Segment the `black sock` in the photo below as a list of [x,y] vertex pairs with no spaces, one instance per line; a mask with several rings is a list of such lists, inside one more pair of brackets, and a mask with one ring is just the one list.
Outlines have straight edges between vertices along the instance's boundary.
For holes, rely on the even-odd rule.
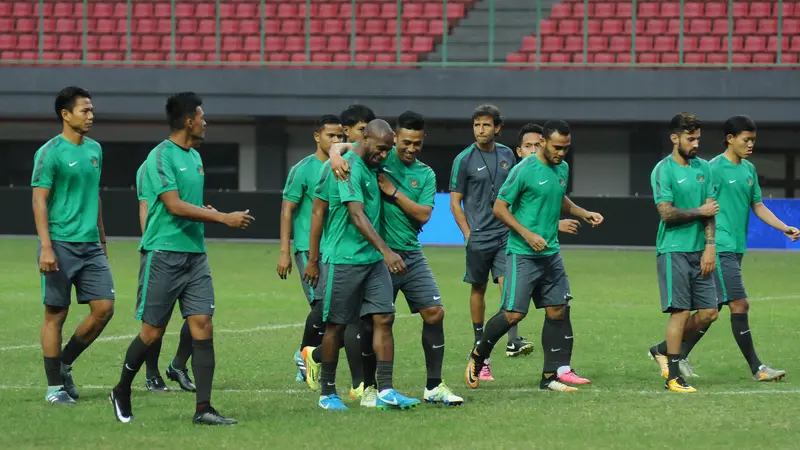
[[741,314],[737,314],[731,313],[731,326],[734,337],[740,349],[747,361],[753,374],[757,372],[762,364],[755,351],[747,313]]
[[211,393],[215,368],[215,354],[213,342],[213,338],[202,340],[192,339],[192,368],[195,377],[196,393],[196,401],[199,411],[210,404]]
[[301,350],[306,347],[320,347],[325,331],[325,327],[322,320],[323,314],[323,301],[315,301],[312,305],[311,310],[307,316],[303,335],[300,347]]
[[387,389],[393,389],[392,379],[393,375],[393,361],[377,361],[377,377],[378,391],[380,392]]
[[505,311],[501,310],[491,318],[486,324],[483,336],[477,346],[477,353],[484,360],[489,358],[492,350],[496,344],[508,331],[511,327],[507,320]]
[[675,378],[681,376],[679,364],[680,359],[680,355],[674,354],[665,354],[668,360],[669,377],[670,379]]
[[[363,321],[354,324],[350,324],[346,326],[344,334],[344,345],[347,359],[350,370],[353,388],[357,388],[364,380],[364,374],[362,350],[362,336],[364,329]],[[371,339],[368,341],[371,349]]]
[[514,324],[509,330],[507,334],[508,342],[510,344],[519,339],[518,331],[518,326]]
[[73,363],[78,357],[89,345],[89,343],[87,343],[75,335],[73,335],[63,349],[61,356],[61,362],[66,365],[72,365]]
[[543,373],[547,374],[552,373],[556,373],[558,368],[562,365],[565,358],[566,335],[566,327],[564,319],[558,320],[554,320],[545,316],[542,332],[542,349],[544,356]]
[[115,388],[116,389],[123,392],[129,392],[133,381],[140,368],[146,358],[149,347],[141,339],[138,334],[132,341],[127,350],[119,382]]
[[61,357],[44,357],[44,365],[48,386],[59,386],[63,385],[63,381],[61,375]]
[[159,358],[163,341],[163,339],[159,339],[151,345],[146,356],[145,362],[146,368],[146,378],[152,378],[160,376],[158,365]]
[[478,341],[480,341],[481,340],[484,333],[484,324],[485,323],[482,322],[478,323],[473,323],[474,335],[474,345],[477,345]]
[[680,359],[686,359],[694,347],[703,337],[710,327],[710,323],[708,326],[704,328],[699,330],[691,335],[686,337],[681,343],[681,348]]
[[183,325],[180,331],[179,343],[178,348],[171,364],[174,369],[182,370],[186,370],[186,365],[188,360],[192,353],[192,338],[190,329],[187,321],[184,321]]
[[[371,324],[367,324],[365,323],[362,328],[361,341],[361,367],[364,386],[365,388],[370,386],[377,387],[376,375],[377,367],[377,357],[374,350],[373,340],[374,336]],[[358,385],[353,381],[353,387],[357,389]]]
[[445,339],[443,327],[443,322],[435,324],[429,324],[423,323],[422,332],[422,342],[425,358],[427,374],[427,389],[433,389],[441,383],[444,352]]
[[574,344],[574,335],[571,321],[570,308],[569,304],[565,307],[564,318],[564,348],[562,353],[563,357],[562,366],[569,366],[571,362],[571,358]]
[[666,341],[662,341],[662,342],[651,348],[656,352],[660,354],[665,355],[667,354],[667,346]]
[[337,361],[322,361],[321,371],[319,380],[321,388],[321,395],[326,396],[336,393],[335,379],[336,375]]

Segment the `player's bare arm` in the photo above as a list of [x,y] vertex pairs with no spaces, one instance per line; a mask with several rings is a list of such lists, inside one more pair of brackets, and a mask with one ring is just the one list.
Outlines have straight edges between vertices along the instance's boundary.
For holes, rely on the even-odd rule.
[[297,203],[284,199],[282,202],[280,224],[280,254],[277,269],[277,273],[281,279],[286,279],[287,275],[291,273],[292,266],[290,245],[292,224],[293,215],[297,207]]
[[657,209],[662,221],[667,224],[680,224],[715,216],[719,211],[719,207],[716,201],[709,199],[709,201],[699,208],[685,209],[680,209],[675,207],[672,202],[658,202]]
[[396,203],[404,212],[422,225],[425,225],[431,218],[433,208],[426,205],[421,205],[415,202],[398,190],[385,174],[378,174],[378,180],[379,186],[383,194],[394,199]]
[[106,241],[106,234],[104,229],[103,216],[102,200],[98,196],[98,209],[97,226],[99,234],[100,242],[105,254],[108,256]]
[[391,250],[374,228],[364,212],[363,203],[351,201],[347,203],[348,212],[352,223],[370,244],[378,250],[384,256],[384,260],[390,271],[395,274],[405,273],[406,267],[401,257]]
[[40,271],[43,273],[54,271],[58,271],[56,257],[53,249],[49,231],[49,215],[47,206],[47,202],[50,194],[50,188],[34,187],[32,197],[32,205],[37,233],[41,244]]
[[797,228],[786,224],[778,218],[775,215],[763,202],[753,204],[752,209],[755,215],[765,223],[773,228],[782,232],[790,239],[794,242],[800,238],[800,230]]
[[144,235],[146,224],[146,220],[148,212],[148,204],[147,200],[139,200],[139,217],[140,227],[142,235]]
[[463,207],[464,194],[459,192],[451,191],[450,194],[450,208],[456,222],[463,235],[465,242],[469,240],[470,234],[470,228]]
[[320,248],[321,237],[329,205],[329,203],[319,198],[315,197],[312,204],[312,210],[309,241],[309,255],[304,272],[303,277],[307,284],[311,286],[316,287],[320,274],[319,270]]
[[159,199],[163,202],[170,214],[190,220],[200,222],[211,222],[224,224],[230,227],[235,228],[246,229],[255,219],[249,215],[249,210],[229,213],[222,213],[214,210],[196,206],[181,200],[177,190],[170,190],[159,195]]
[[598,213],[589,211],[578,206],[565,195],[562,200],[562,211],[571,215],[579,218],[590,224],[594,227],[600,225],[604,220],[603,216]]
[[547,244],[543,237],[525,228],[513,215],[510,210],[508,203],[503,200],[498,198],[495,202],[493,208],[494,215],[509,228],[513,230],[523,237],[526,241],[535,251],[539,252],[544,250],[547,248]]
[[343,155],[354,148],[353,143],[336,143],[331,146],[329,151],[330,165],[335,178],[342,181],[348,181],[350,169],[348,162],[344,160]]
[[[710,275],[716,267],[716,243],[715,239],[716,235],[716,219],[714,215],[705,219],[705,249],[701,261],[701,273],[704,277]],[[712,199],[708,199],[706,205],[713,203],[717,203]]]

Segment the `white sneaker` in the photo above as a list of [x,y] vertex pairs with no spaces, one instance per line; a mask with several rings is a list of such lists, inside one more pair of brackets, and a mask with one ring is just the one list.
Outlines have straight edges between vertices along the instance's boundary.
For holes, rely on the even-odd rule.
[[682,375],[684,379],[689,378],[696,377],[700,377],[694,371],[692,366],[687,359],[681,359],[679,362],[679,368]]
[[437,387],[431,390],[425,388],[423,398],[425,402],[434,404],[439,403],[449,406],[455,406],[463,404],[464,399],[454,394],[446,384],[442,381]]
[[361,399],[360,404],[362,407],[375,408],[377,400],[377,389],[373,386],[369,386],[364,389],[362,398]]

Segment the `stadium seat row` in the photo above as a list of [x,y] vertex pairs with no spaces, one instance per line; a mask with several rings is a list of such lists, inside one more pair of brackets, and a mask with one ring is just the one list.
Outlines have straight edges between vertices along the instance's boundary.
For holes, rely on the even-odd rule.
[[[754,18],[777,17],[781,10],[776,2],[759,2],[735,1],[733,5],[733,18],[748,17]],[[712,1],[705,2],[686,2],[684,8],[684,18],[728,18],[728,1]],[[593,2],[589,4],[588,15],[593,18],[631,18],[633,10],[632,2],[628,0],[626,2],[616,1]],[[668,18],[680,16],[680,3],[676,1],[653,2],[638,2],[637,17],[644,18]],[[557,18],[583,17],[586,12],[582,0],[573,0],[573,2],[564,2],[554,5],[551,11],[550,17]],[[784,17],[800,17],[800,2],[784,1],[782,11]]]

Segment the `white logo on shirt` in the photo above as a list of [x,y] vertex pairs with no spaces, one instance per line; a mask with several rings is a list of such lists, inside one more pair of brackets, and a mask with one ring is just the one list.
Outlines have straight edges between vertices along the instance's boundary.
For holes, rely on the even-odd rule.
[[365,187],[368,187],[370,184],[370,182],[366,182],[365,185]]
[[393,173],[392,171],[386,168],[384,168],[383,171],[387,173]]
[[69,163],[69,166],[71,167],[77,164],[78,162],[79,161],[75,161],[71,163]]
[[735,180],[729,180],[729,183],[732,184],[736,182],[738,180],[733,179]]
[[481,171],[487,168],[485,167],[487,166],[483,166],[483,167],[478,168],[477,171]]
[[686,178],[682,179],[677,181],[679,184],[684,182],[686,179]]
[[542,185],[548,182],[550,180],[547,180],[539,182],[539,185]]
[[187,170],[187,168],[180,168],[179,170],[182,172],[183,171]]

